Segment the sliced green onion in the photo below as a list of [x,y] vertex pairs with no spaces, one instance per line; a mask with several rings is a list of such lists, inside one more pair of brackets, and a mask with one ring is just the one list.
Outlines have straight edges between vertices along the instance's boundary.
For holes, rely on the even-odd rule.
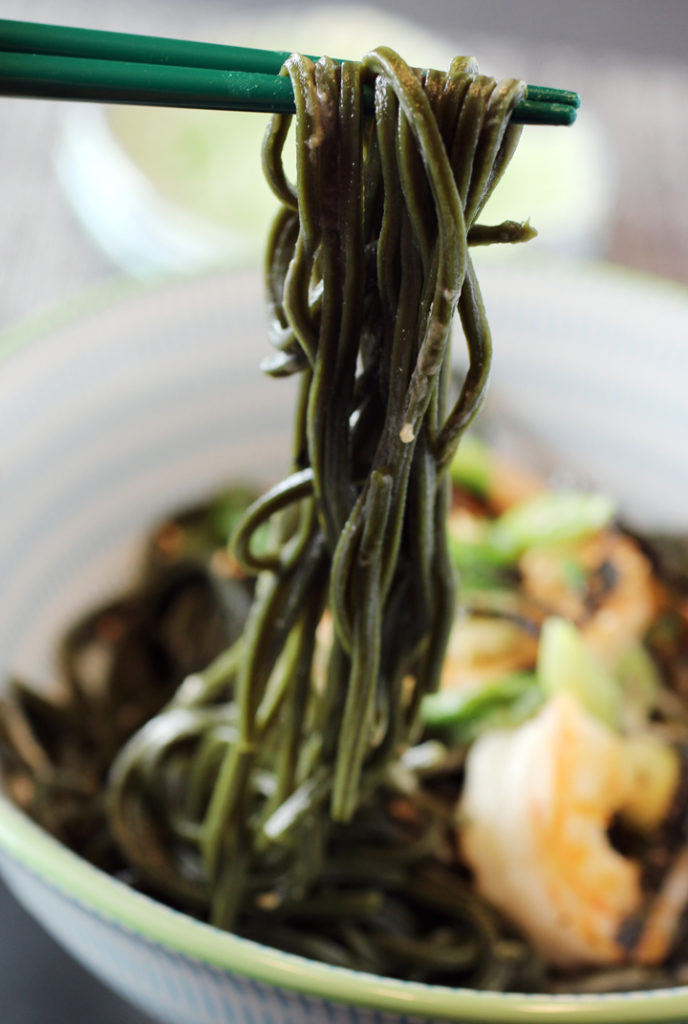
[[[499,581],[499,571],[509,566],[530,549],[574,542],[601,530],[612,521],[616,510],[613,504],[605,495],[577,492],[543,492],[518,503],[492,522],[486,521],[483,529],[475,531],[474,537],[461,536],[449,523],[449,549],[453,563],[465,579],[464,584],[470,587],[495,586]],[[580,585],[580,572],[571,582]]]
[[570,621],[557,617],[549,617],[543,624],[538,652],[537,673],[540,684],[545,693],[550,696],[562,693],[571,693],[588,712],[612,728],[618,728],[621,720],[622,706],[622,688],[619,682],[587,648],[579,631]]
[[646,719],[655,709],[662,684],[662,679],[658,666],[645,646],[640,642],[636,642],[622,652],[614,667],[614,675],[621,683],[624,699],[624,709],[626,713],[634,713]]
[[489,532],[488,543],[503,555],[506,560],[515,560],[531,548],[568,543],[581,539],[606,527],[613,519],[616,508],[609,498],[601,494],[572,491],[553,492],[549,491],[537,494],[516,504],[493,523]]
[[497,682],[474,689],[447,689],[425,697],[421,709],[422,719],[427,725],[442,728],[451,727],[456,737],[462,733],[475,734],[476,730],[489,725],[494,715],[499,712],[500,725],[506,725],[509,717],[503,714],[529,691],[538,689],[536,677],[530,672],[508,674]]

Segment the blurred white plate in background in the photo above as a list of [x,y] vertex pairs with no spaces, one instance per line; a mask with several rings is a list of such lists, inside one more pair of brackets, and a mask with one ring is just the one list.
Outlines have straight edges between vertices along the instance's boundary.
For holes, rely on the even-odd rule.
[[[222,261],[238,267],[259,262],[276,203],[262,177],[259,152],[268,116],[256,114],[121,106],[104,108],[84,104],[68,109],[56,156],[60,181],[80,221],[99,246],[125,271],[142,278],[173,272],[197,271]],[[594,115],[585,109],[573,130],[527,128],[506,177],[484,213],[485,222],[530,218],[540,233],[534,250],[589,256],[603,253],[610,213],[612,180],[606,144]],[[498,77],[519,72],[520,57],[496,41],[462,39],[432,35],[413,22],[367,7],[340,5],[318,10],[278,9],[249,22],[244,14],[212,34],[215,40],[260,47],[358,58],[381,42],[391,46],[417,65],[445,68],[457,52],[477,52],[482,70]],[[574,88],[575,83],[542,83]]]

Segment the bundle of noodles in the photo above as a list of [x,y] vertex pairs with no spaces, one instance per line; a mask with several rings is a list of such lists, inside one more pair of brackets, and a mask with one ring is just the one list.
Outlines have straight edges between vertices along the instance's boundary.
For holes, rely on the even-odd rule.
[[[297,185],[288,182],[281,156],[292,117],[276,116],[268,132],[264,152],[265,172],[282,205],[268,246],[267,288],[274,353],[264,368],[275,376],[300,374],[291,475],[250,507],[235,537],[235,557],[258,576],[254,602],[243,636],[205,671],[188,678],[170,705],[136,734],[119,755],[109,781],[109,814],[116,841],[140,879],[174,903],[208,915],[220,927],[237,927],[251,907],[264,910],[305,900],[331,871],[337,840],[355,853],[357,835],[370,854],[371,798],[389,783],[391,768],[416,735],[420,700],[438,684],[454,608],[455,581],[446,546],[447,464],[483,396],[490,360],[490,337],[468,246],[526,239],[534,234],[527,225],[474,226],[476,220],[514,151],[520,131],[508,121],[526,86],[478,76],[474,61],[457,57],[447,74],[414,71],[383,47],[356,64],[291,56],[282,71],[292,79],[296,103]],[[430,853],[425,813],[414,808],[393,823],[380,808],[377,826],[388,825],[383,851],[402,850],[401,861]],[[456,403],[448,408],[449,332],[457,306],[471,361]],[[271,542],[258,553],[252,538],[269,521]],[[361,112],[372,89],[375,117]]]

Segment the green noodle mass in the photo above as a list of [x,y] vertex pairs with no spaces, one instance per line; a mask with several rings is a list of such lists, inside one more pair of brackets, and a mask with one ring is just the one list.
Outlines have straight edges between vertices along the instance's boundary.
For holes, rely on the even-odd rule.
[[[477,225],[476,220],[513,154],[521,129],[508,123],[525,90],[523,83],[482,77],[471,59],[456,58],[447,74],[412,70],[394,52],[381,47],[356,64],[291,56],[282,70],[292,79],[296,101],[297,184],[288,181],[281,155],[293,117],[274,116],[264,144],[264,171],[281,204],[268,245],[266,277],[272,353],[263,366],[272,376],[300,375],[290,475],[251,505],[236,533],[233,552],[248,572],[259,574],[253,605],[242,637],[206,670],[187,679],[170,705],[140,730],[119,755],[109,779],[109,812],[113,832],[128,861],[153,888],[184,907],[209,908],[212,922],[260,938],[260,926],[247,924],[254,909],[301,906],[300,915],[337,914],[337,898],[322,888],[347,848],[360,870],[371,861],[370,874],[396,868],[410,885],[403,867],[432,853],[443,824],[429,808],[420,808],[413,838],[397,843],[396,857],[370,853],[379,837],[371,823],[399,783],[399,758],[418,736],[420,702],[437,688],[454,611],[456,584],[446,541],[450,458],[484,395],[491,357],[490,335],[469,249],[470,245],[527,240],[533,233],[527,224]],[[349,937],[318,951],[290,933],[281,944],[332,960],[387,970],[400,959],[418,960],[420,945],[389,924],[374,943],[351,924]],[[458,894],[469,937],[446,943],[437,955],[455,968],[474,962],[492,926]],[[454,403],[450,396],[450,326],[457,310],[468,348],[469,367]],[[380,888],[357,895],[348,890],[344,902],[369,918],[380,912]],[[418,878],[414,900],[436,904],[444,882]],[[375,117],[362,115],[362,86],[374,87]]]

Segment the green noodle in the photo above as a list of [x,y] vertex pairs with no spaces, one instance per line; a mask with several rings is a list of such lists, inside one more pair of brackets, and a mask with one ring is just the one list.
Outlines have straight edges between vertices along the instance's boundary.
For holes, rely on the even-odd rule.
[[[265,138],[264,169],[281,206],[269,241],[265,282],[273,353],[263,366],[273,377],[300,374],[291,475],[252,504],[237,532],[233,550],[248,572],[259,573],[253,606],[242,638],[204,672],[188,679],[169,707],[140,730],[120,754],[109,777],[109,814],[113,832],[127,860],[153,889],[188,909],[208,906],[212,922],[335,962],[422,977],[454,970],[489,985],[499,971],[486,952],[496,941],[496,926],[460,880],[414,874],[413,864],[424,864],[440,843],[444,824],[434,809],[421,806],[407,830],[385,813],[385,802],[403,790],[393,770],[405,748],[418,736],[421,698],[437,688],[454,610],[456,584],[447,549],[448,461],[483,399],[491,358],[490,334],[468,246],[531,238],[528,225],[477,226],[476,221],[514,151],[521,130],[508,122],[526,87],[480,76],[473,61],[457,57],[446,75],[410,69],[394,52],[380,47],[358,64],[291,56],[282,71],[292,79],[296,103],[297,181],[290,184],[281,158],[292,117],[276,115]],[[420,955],[416,927],[406,926],[401,891],[418,907],[448,900],[458,923],[446,941]],[[457,400],[449,405],[449,335],[458,309],[470,363]],[[362,85],[374,84],[375,118],[362,116]],[[324,668],[319,633],[326,612],[331,634]],[[254,541],[267,522],[271,537],[267,551]],[[326,916],[327,934],[316,923]]]

